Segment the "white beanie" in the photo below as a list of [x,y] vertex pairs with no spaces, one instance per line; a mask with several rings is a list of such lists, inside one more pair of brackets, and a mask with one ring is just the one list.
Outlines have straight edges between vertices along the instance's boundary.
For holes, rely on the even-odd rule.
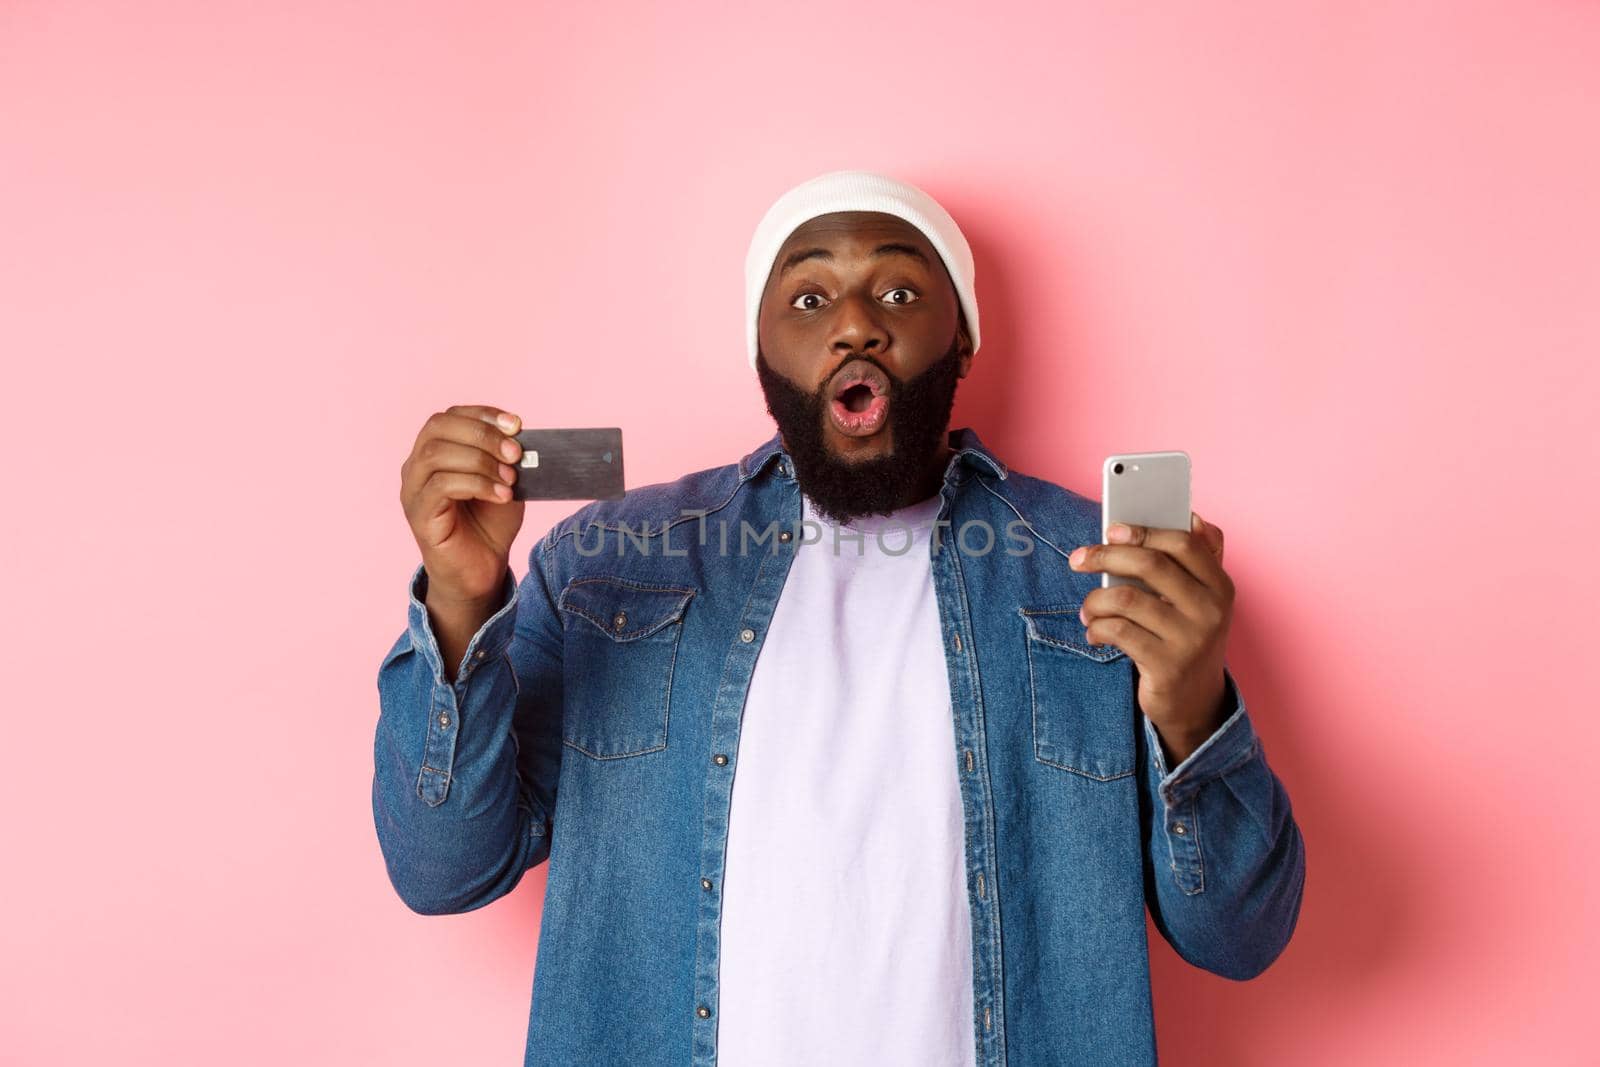
[[979,319],[974,287],[974,260],[969,245],[955,221],[937,201],[917,187],[877,173],[857,170],[841,170],[824,174],[801,183],[782,195],[767,211],[755,230],[746,258],[746,315],[749,364],[754,370],[757,362],[759,305],[777,253],[795,229],[818,215],[846,211],[882,212],[901,218],[919,229],[941,257],[958,296],[974,352],[979,345]]

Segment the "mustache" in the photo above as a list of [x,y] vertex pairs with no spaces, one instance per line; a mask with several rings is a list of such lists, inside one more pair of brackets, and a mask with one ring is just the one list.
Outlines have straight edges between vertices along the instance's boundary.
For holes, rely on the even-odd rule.
[[895,374],[872,354],[852,354],[844,358],[823,376],[817,388],[808,394],[813,404],[819,407],[825,406],[832,399],[831,391],[840,374],[852,365],[859,363],[869,364],[877,369],[887,381],[891,397],[899,397],[908,386],[920,380],[928,380],[940,370],[940,364],[931,365],[918,375],[911,377],[902,377]]
[[877,359],[868,355],[852,355],[844,358],[825,375],[811,395],[812,402],[820,407],[831,401],[836,382],[846,369],[859,364],[865,364],[874,367],[885,379],[891,396],[898,395],[904,388],[905,380],[896,376]]

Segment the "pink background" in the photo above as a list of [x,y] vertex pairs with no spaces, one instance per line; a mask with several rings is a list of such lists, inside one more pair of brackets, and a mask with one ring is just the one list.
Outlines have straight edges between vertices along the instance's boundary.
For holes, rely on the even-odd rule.
[[[772,432],[742,346],[741,259],[759,213],[791,183],[838,166],[882,169],[923,185],[961,220],[977,254],[984,343],[956,408],[1014,466],[1098,497],[1098,461],[1110,450],[1186,448],[1195,460],[1195,509],[1224,528],[1239,597],[1228,654],[1308,839],[1309,884],[1297,939],[1261,980],[1240,985],[1188,968],[1157,938],[1152,946],[1161,1050],[1166,1064],[1590,1063],[1597,865],[1587,831],[1597,752],[1595,419],[1600,341],[1600,6],[1591,3],[1034,5],[912,3],[520,5],[138,3],[9,2],[0,6],[0,341],[6,380],[5,782],[0,1061],[25,1064],[519,1063],[545,871],[490,908],[443,919],[412,915],[388,887],[368,808],[377,665],[405,623],[405,582],[419,556],[397,502],[398,471],[425,416],[451,403],[500,403],[535,425],[624,425],[631,487],[733,460]],[[520,577],[531,541],[577,504],[532,505],[513,559]]]

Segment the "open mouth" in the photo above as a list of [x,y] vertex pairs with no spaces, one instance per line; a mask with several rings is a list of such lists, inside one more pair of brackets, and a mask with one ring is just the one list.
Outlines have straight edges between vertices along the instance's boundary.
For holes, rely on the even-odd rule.
[[889,404],[888,389],[889,383],[881,370],[866,361],[856,361],[846,366],[838,375],[832,386],[828,408],[832,422],[840,432],[849,436],[866,436],[878,432],[886,424]]
[[837,397],[838,402],[848,411],[854,413],[859,413],[864,411],[874,398],[871,388],[861,382],[847,387]]

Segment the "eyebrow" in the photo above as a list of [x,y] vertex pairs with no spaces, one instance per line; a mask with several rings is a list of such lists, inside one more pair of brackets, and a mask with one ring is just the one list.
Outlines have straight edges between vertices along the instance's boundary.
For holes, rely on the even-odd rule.
[[[814,259],[830,262],[834,260],[833,254],[826,248],[815,247],[796,251],[785,258],[780,270],[779,277],[787,274],[789,270],[807,260]],[[928,259],[922,251],[913,245],[903,243],[891,242],[878,245],[871,253],[874,258],[896,254],[907,255],[920,261],[926,266],[931,266]]]

